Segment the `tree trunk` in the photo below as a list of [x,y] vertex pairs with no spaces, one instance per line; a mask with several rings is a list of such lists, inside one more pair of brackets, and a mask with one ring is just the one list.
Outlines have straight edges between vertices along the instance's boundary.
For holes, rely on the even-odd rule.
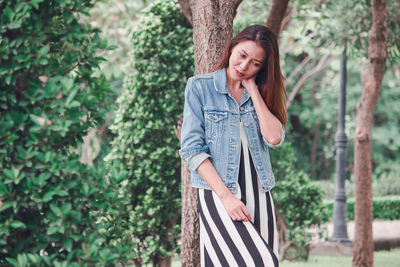
[[279,40],[279,36],[281,29],[282,21],[286,13],[289,0],[273,0],[273,2],[267,18],[266,25],[275,35],[278,40]]
[[191,25],[193,26],[192,19],[192,12],[190,7],[189,0],[178,0],[179,3],[181,8],[182,12]]
[[197,74],[209,72],[214,66],[221,55],[227,41],[232,38],[232,30],[233,20],[236,8],[240,2],[236,0],[191,0],[189,1],[192,12],[192,20],[194,31],[195,63],[195,73]]
[[[232,39],[232,28],[235,11],[241,0],[189,0],[190,12],[185,9],[185,14],[191,22],[194,30],[193,38],[194,40],[195,74],[207,73],[214,67],[222,53],[227,40]],[[197,206],[197,191],[191,187],[190,174],[187,164],[183,163],[182,166],[182,227],[181,250],[181,266],[200,266],[199,227],[199,222]],[[182,7],[186,5],[188,1],[179,1]],[[177,132],[181,132],[178,128]]]
[[372,214],[371,157],[370,144],[373,120],[373,115],[381,89],[387,55],[387,49],[386,42],[387,38],[386,9],[384,0],[372,0],[372,26],[369,39],[369,49],[368,53],[369,61],[369,66],[368,73],[363,79],[363,90],[362,95],[357,107],[354,155],[355,195],[355,236],[353,246],[353,266],[373,266],[373,249],[372,228],[373,212]]

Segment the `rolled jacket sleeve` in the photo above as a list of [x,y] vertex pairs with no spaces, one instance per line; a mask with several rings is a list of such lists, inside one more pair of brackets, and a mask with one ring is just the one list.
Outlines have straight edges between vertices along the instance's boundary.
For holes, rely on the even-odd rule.
[[183,122],[181,132],[181,149],[179,150],[179,154],[184,161],[187,162],[191,171],[195,171],[204,160],[210,157],[209,150],[205,140],[205,127],[201,96],[198,89],[195,85],[194,81],[191,77],[187,83],[185,91],[185,100],[183,116]]
[[282,123],[281,138],[281,139],[279,143],[275,145],[269,143],[264,136],[262,136],[264,143],[264,145],[269,147],[272,148],[277,148],[281,146],[285,138],[285,128],[283,124]]

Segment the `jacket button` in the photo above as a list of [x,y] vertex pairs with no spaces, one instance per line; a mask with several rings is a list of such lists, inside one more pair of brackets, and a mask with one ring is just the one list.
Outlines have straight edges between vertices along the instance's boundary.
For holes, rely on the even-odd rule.
[[254,145],[250,145],[250,148],[253,149],[254,149]]
[[243,111],[245,109],[242,107],[240,107],[240,110]]
[[260,170],[260,166],[257,166],[257,169]]

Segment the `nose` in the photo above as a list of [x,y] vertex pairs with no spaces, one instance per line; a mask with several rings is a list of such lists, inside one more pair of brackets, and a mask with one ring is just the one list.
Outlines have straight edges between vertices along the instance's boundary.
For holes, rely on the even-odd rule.
[[240,65],[241,69],[244,71],[246,71],[250,62],[248,60],[244,60]]

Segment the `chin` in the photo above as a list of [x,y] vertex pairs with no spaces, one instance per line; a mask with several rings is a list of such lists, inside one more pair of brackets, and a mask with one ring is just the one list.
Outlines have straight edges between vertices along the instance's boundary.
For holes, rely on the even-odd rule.
[[232,68],[230,68],[230,77],[232,80],[239,81],[243,80],[244,77],[243,76],[241,77],[237,76],[237,75],[234,69]]

